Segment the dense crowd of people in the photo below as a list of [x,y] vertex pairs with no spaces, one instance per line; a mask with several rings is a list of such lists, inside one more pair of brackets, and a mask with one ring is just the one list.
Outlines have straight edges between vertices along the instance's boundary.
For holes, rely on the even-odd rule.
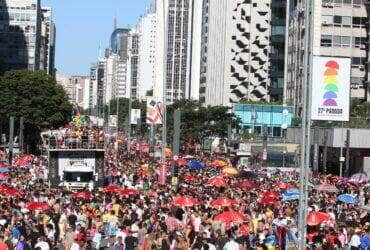
[[[77,250],[82,249],[149,250],[153,249],[176,250],[197,249],[201,250],[274,249],[297,249],[298,237],[298,194],[299,177],[297,172],[270,171],[258,169],[247,169],[241,166],[230,166],[230,160],[219,155],[208,155],[202,152],[186,159],[182,158],[177,161],[178,168],[172,168],[173,162],[169,160],[166,165],[151,162],[147,154],[143,153],[133,155],[119,154],[111,145],[105,155],[105,171],[106,179],[103,187],[97,187],[92,191],[86,190],[72,191],[62,187],[56,189],[50,188],[47,176],[47,158],[17,154],[11,166],[1,162],[0,175],[0,250],[7,249],[23,250],[30,249],[58,249]],[[348,179],[330,175],[311,174],[308,201],[307,249],[370,249],[370,187],[366,180],[355,182]],[[94,134],[95,139],[99,140],[99,131],[86,130],[81,133]],[[63,139],[78,131],[71,128],[65,132]]]

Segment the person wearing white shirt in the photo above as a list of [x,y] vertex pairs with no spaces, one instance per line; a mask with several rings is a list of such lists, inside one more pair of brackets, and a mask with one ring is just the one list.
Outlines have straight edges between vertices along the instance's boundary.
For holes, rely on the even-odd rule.
[[355,232],[352,236],[350,240],[350,243],[349,244],[351,248],[351,250],[359,249],[360,243],[361,245],[360,237],[358,233],[359,233],[359,231],[357,228]]
[[223,250],[239,250],[240,248],[239,244],[233,239],[232,239],[226,243],[223,248]]
[[50,250],[50,248],[47,242],[46,243],[43,239],[39,238],[37,244],[36,242],[35,248],[40,248],[42,250]]

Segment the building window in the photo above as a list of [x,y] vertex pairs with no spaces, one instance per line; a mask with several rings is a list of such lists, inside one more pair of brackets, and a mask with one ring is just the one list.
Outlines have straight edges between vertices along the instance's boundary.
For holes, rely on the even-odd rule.
[[322,35],[321,38],[321,46],[326,47],[331,47],[332,45],[332,39],[333,39],[331,35]]
[[322,15],[322,20],[321,18],[322,22],[322,25],[325,26],[331,26],[333,23],[333,16],[331,15]]
[[341,45],[341,37],[339,36],[333,36],[333,46],[336,47],[340,47]]
[[342,36],[341,39],[341,43],[343,47],[349,47],[350,45],[351,37],[349,36]]
[[341,26],[342,22],[342,16],[334,16],[334,26]]
[[343,16],[342,19],[342,23],[343,27],[350,27],[351,25],[351,19],[353,19],[349,16]]

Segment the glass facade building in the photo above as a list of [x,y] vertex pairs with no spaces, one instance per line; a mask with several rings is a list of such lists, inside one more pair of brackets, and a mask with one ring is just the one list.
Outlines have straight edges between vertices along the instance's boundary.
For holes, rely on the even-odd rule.
[[283,135],[282,130],[287,127],[291,126],[293,115],[293,106],[273,105],[245,104],[234,104],[234,110],[235,114],[241,121],[240,125],[243,130],[248,130],[258,135],[262,135],[263,131],[263,127],[266,125],[268,129],[268,133],[269,137],[282,137]]
[[270,60],[270,69],[269,73],[270,77],[270,101],[283,101],[284,75],[284,69],[285,47],[286,6],[286,0],[271,0],[271,35],[270,39],[271,43]]

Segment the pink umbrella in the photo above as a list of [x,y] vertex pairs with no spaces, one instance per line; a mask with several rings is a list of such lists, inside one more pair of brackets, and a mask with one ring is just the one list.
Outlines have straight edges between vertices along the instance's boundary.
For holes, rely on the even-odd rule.
[[227,207],[237,204],[237,203],[234,199],[230,199],[225,197],[222,197],[212,201],[211,204],[214,207]]
[[351,183],[358,184],[364,184],[368,182],[368,176],[364,173],[358,173],[353,175],[349,178],[349,182]]
[[210,179],[209,178],[208,185],[216,187],[227,187],[227,184],[224,178],[219,176],[215,176],[217,177],[214,177]]
[[185,207],[191,207],[200,204],[198,200],[192,197],[188,196],[180,196],[178,197],[177,197],[172,200],[172,204],[175,205]]

